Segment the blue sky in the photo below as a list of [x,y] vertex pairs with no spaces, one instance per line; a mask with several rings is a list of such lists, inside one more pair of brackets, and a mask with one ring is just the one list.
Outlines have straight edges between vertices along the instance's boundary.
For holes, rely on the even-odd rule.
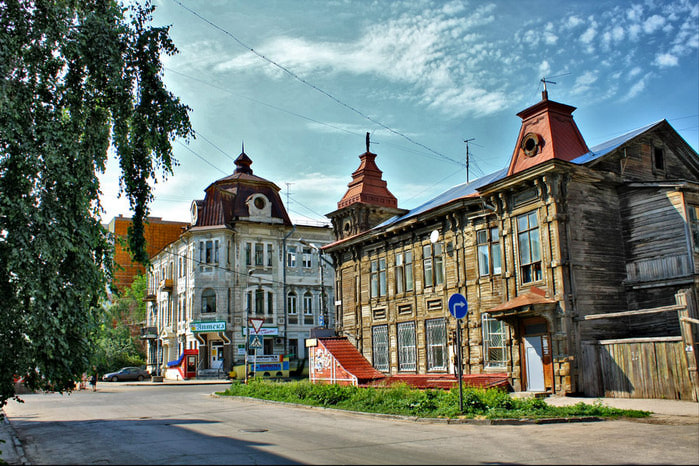
[[[192,108],[191,121],[198,136],[187,145],[182,141],[174,142],[174,153],[180,164],[171,176],[156,183],[151,215],[168,220],[188,220],[191,200],[204,198],[204,189],[214,181],[232,173],[243,142],[255,174],[277,183],[292,218],[303,222],[325,221],[324,215],[336,209],[365,148],[365,133],[370,131],[378,165],[400,207],[409,209],[466,180],[466,138],[469,142],[471,180],[504,167],[511,156],[521,121],[515,114],[540,100],[543,76],[556,83],[548,85],[549,99],[577,107],[573,115],[589,147],[664,117],[696,151],[699,146],[699,4],[695,1],[496,1],[344,1],[320,0],[288,1],[157,0],[155,23],[171,25],[171,36],[181,53],[164,59],[166,86]],[[130,215],[127,201],[117,198],[118,186],[115,162],[102,177],[104,222],[119,214]]]

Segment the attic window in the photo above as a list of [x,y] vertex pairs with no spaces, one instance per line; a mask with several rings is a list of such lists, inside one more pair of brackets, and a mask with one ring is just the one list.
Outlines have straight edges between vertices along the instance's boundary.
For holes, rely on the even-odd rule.
[[257,209],[261,210],[265,208],[266,203],[264,198],[260,196],[259,196],[254,199],[254,204]]
[[653,147],[653,166],[655,170],[664,171],[665,169],[664,155],[664,151],[662,147]]
[[522,140],[521,147],[525,155],[531,157],[537,154],[539,151],[543,141],[539,135],[535,133],[529,133],[524,136]]

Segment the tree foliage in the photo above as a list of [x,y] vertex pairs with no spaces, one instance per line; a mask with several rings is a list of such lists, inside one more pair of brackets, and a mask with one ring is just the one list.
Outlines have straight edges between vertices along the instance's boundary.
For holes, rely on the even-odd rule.
[[125,288],[121,294],[115,295],[113,301],[103,306],[95,331],[96,332],[91,357],[91,366],[95,366],[100,374],[113,371],[125,366],[140,366],[145,364],[145,346],[140,338],[140,329],[145,318],[146,306],[144,299],[148,281],[144,275],[138,275],[130,286]]
[[188,108],[166,89],[162,81],[161,54],[176,54],[176,49],[169,37],[169,28],[150,26],[153,8],[149,3],[127,9],[113,0],[0,0],[0,304],[0,408],[14,393],[13,376],[24,376],[30,389],[70,390],[76,377],[88,368],[96,311],[108,280],[113,249],[99,219],[99,173],[104,171],[109,150],[116,154],[122,170],[121,185],[134,213],[129,245],[136,260],[147,262],[143,236],[143,224],[152,195],[149,180],[155,181],[158,173],[169,174],[176,163],[172,155],[171,139],[191,136]]

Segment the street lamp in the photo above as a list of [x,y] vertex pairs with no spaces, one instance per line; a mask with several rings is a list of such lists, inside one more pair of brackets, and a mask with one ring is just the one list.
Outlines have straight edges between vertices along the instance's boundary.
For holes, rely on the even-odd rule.
[[324,267],[322,262],[325,262],[332,266],[332,263],[326,260],[323,256],[323,251],[317,246],[302,239],[300,239],[299,242],[304,245],[310,247],[318,252],[319,256],[319,261],[321,284],[321,303],[323,319],[323,328],[328,328],[328,318],[324,282]]

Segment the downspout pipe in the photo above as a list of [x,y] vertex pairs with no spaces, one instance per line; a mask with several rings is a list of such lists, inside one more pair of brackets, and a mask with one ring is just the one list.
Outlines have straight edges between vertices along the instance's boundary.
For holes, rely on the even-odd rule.
[[284,323],[284,355],[288,354],[288,313],[287,290],[287,283],[286,279],[287,271],[286,261],[287,249],[286,242],[289,237],[295,232],[296,226],[292,224],[292,230],[282,238],[282,256],[283,280],[282,278],[283,286],[283,301]]

